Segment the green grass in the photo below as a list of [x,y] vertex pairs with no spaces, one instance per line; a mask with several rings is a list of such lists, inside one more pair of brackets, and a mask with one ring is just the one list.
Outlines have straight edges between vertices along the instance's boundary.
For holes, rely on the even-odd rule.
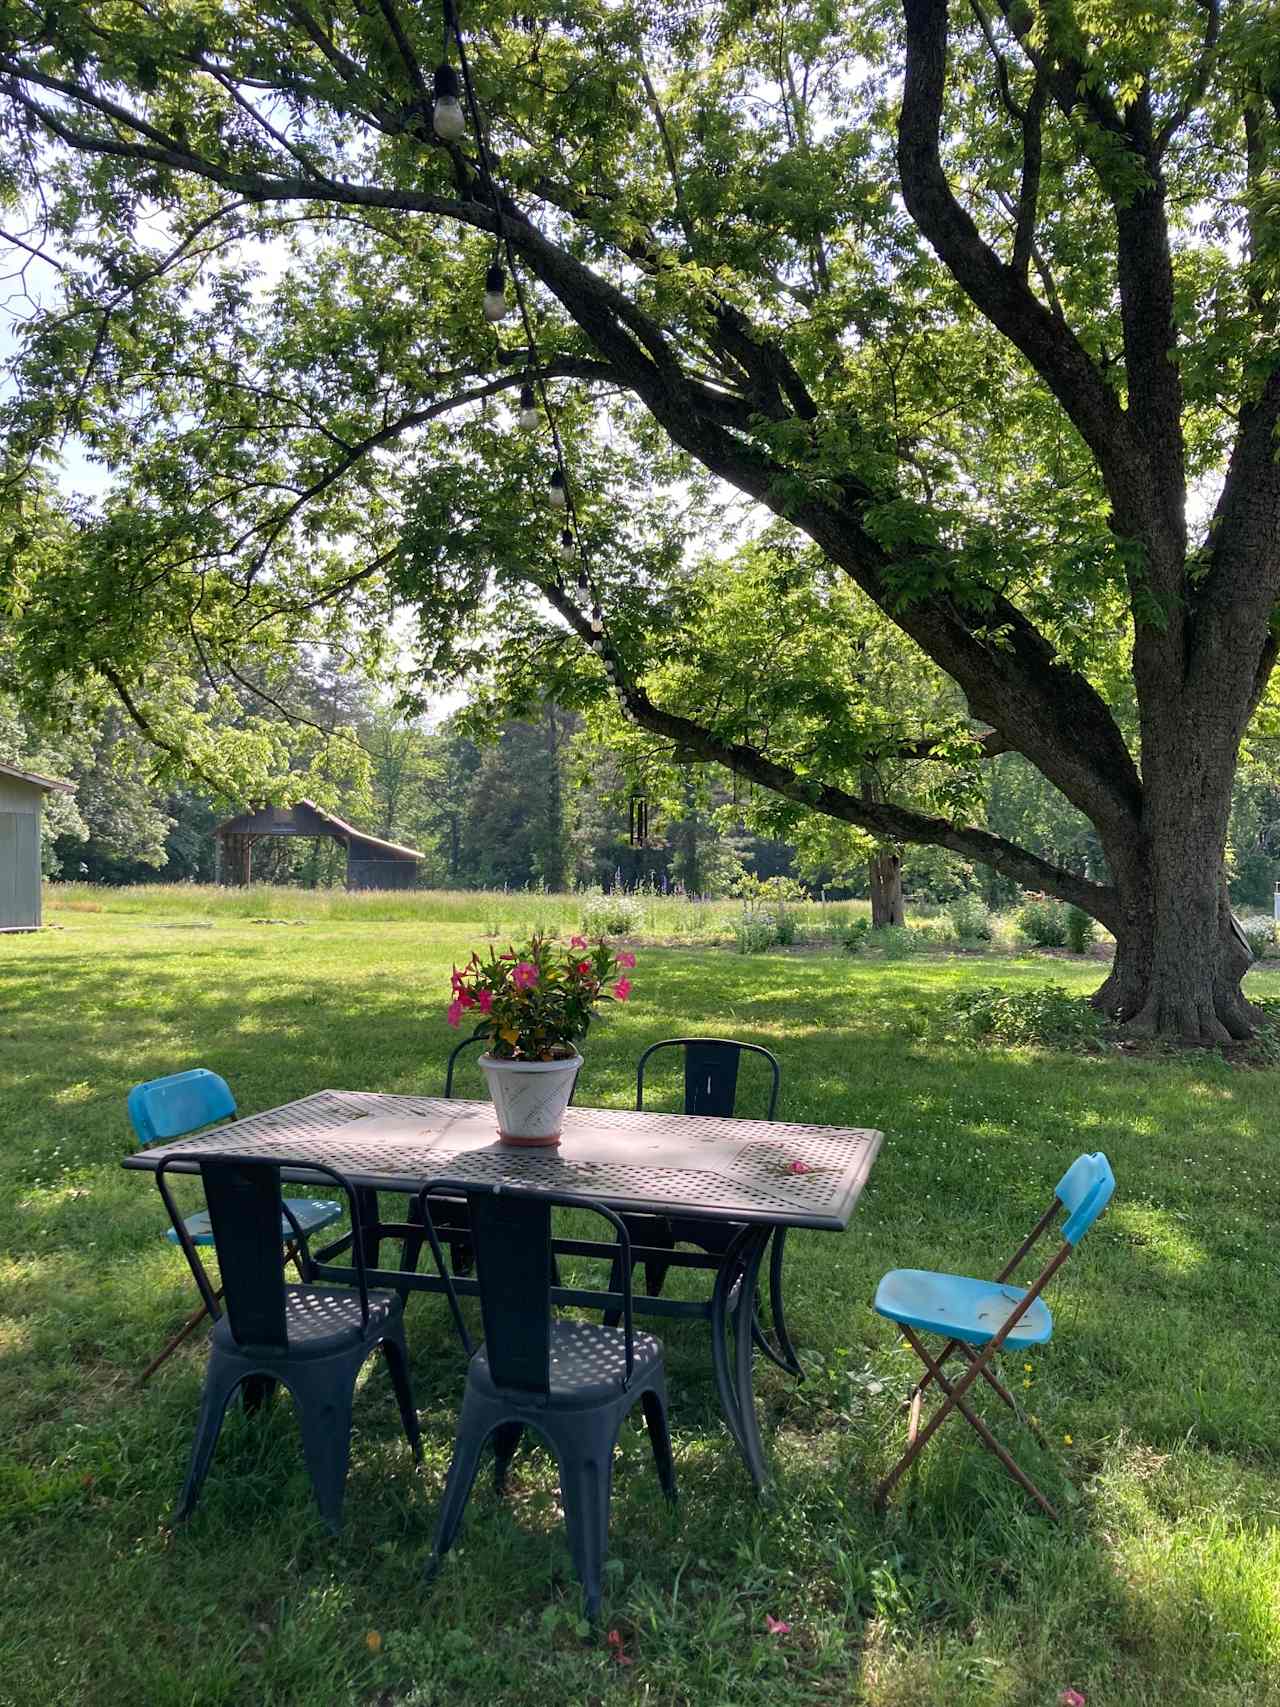
[[[577,1603],[548,1459],[518,1458],[512,1498],[478,1489],[458,1548],[430,1593],[421,1584],[464,1373],[438,1300],[415,1299],[408,1324],[428,1455],[413,1470],[383,1372],[374,1364],[358,1398],[346,1530],[337,1544],[314,1517],[290,1408],[230,1419],[192,1525],[175,1533],[168,1520],[191,1438],[205,1353],[198,1342],[143,1391],[135,1373],[191,1306],[182,1258],[161,1238],[159,1201],[147,1178],[118,1167],[129,1147],[125,1089],[137,1079],[205,1062],[227,1075],[246,1111],[327,1086],[435,1091],[450,1037],[443,1018],[449,965],[481,937],[483,901],[382,920],[361,900],[277,894],[184,906],[183,890],[98,913],[60,909],[49,916],[63,929],[0,941],[0,1703],[5,1707],[585,1707],[587,1703],[1050,1707],[1068,1684],[1097,1707],[1280,1703],[1280,1166],[1275,1141],[1276,1073],[1189,1060],[983,1052],[930,1039],[929,1026],[948,993],[976,981],[1031,985],[1045,977],[1044,960],[741,956],[699,948],[646,950],[636,974],[636,998],[592,1032],[581,1095],[624,1107],[641,1047],[661,1035],[714,1031],[765,1043],[784,1063],[782,1118],[880,1126],[887,1140],[847,1236],[793,1238],[789,1289],[809,1379],[797,1385],[771,1367],[757,1381],[777,1484],[759,1503],[719,1420],[702,1337],[685,1327],[665,1333],[682,1501],[673,1519],[658,1496],[642,1435],[628,1430],[613,1484],[612,1565],[606,1611],[634,1664],[576,1630]],[[1007,1369],[1048,1435],[1046,1451],[991,1419],[1067,1516],[1062,1530],[1038,1516],[967,1433],[954,1424],[884,1517],[869,1503],[875,1481],[898,1452],[909,1355],[868,1307],[877,1277],[894,1264],[991,1270],[1036,1215],[1062,1165],[1082,1147],[1112,1156],[1120,1191],[1112,1209],[1070,1265],[1054,1299],[1056,1341]],[[1099,967],[1055,961],[1053,974],[1085,990]],[[250,924],[250,916],[306,917],[303,929]]]

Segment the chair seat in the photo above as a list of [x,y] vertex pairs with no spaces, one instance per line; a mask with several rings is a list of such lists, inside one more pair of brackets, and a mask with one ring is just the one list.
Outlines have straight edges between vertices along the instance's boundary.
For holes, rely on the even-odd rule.
[[[937,1272],[905,1269],[889,1272],[880,1282],[873,1305],[878,1314],[894,1321],[978,1346],[991,1340],[1019,1301],[1027,1295],[1024,1287]],[[1046,1343],[1052,1336],[1052,1317],[1042,1299],[1037,1298],[1003,1343],[1013,1348]]]
[[[622,1329],[568,1319],[552,1322],[549,1369],[550,1403],[583,1404],[619,1394],[625,1375],[625,1336]],[[635,1332],[633,1342],[634,1354],[632,1387],[640,1385],[646,1373],[663,1360],[662,1342],[648,1333]],[[485,1393],[510,1395],[510,1389],[499,1389],[492,1379],[485,1346],[481,1346],[470,1363],[469,1376]]]
[[[365,1342],[372,1343],[385,1331],[387,1323],[402,1311],[401,1299],[393,1293],[378,1291],[369,1292],[369,1323],[362,1326],[359,1294],[353,1290],[299,1285],[284,1286],[288,1345],[288,1357],[323,1357]],[[244,1348],[236,1344],[225,1312],[214,1324],[212,1338],[216,1347],[239,1356],[244,1355]]]
[[[342,1217],[343,1205],[333,1201],[300,1198],[285,1200],[303,1231],[308,1234],[330,1225]],[[211,1248],[214,1242],[208,1210],[204,1210],[185,1218],[184,1224],[194,1244]],[[281,1217],[281,1241],[286,1242],[297,1237],[286,1215]],[[165,1235],[174,1244],[180,1243],[177,1232],[171,1226]]]

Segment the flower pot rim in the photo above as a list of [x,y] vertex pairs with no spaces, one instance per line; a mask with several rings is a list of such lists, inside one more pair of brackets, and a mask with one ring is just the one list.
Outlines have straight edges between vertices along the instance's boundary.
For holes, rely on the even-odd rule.
[[542,1061],[494,1056],[485,1050],[479,1058],[480,1065],[525,1072],[543,1072],[580,1066],[583,1062],[583,1057],[575,1051],[574,1055]]

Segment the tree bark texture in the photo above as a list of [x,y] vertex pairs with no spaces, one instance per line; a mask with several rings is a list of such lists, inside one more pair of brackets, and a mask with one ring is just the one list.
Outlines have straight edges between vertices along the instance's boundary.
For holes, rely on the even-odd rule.
[[868,863],[870,895],[872,912],[872,928],[877,929],[905,925],[906,920],[902,878],[902,857],[897,851],[881,849],[871,856]]

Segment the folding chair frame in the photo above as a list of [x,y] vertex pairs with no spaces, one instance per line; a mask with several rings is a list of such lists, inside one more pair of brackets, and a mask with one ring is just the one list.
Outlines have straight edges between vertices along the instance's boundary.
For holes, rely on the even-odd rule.
[[[875,1503],[883,1507],[893,1489],[949,1415],[961,1414],[1007,1471],[1055,1522],[1061,1515],[964,1399],[967,1392],[981,1376],[1020,1420],[1024,1420],[1013,1397],[990,1366],[1012,1332],[1074,1250],[1071,1242],[1065,1241],[990,1340],[977,1348],[962,1340],[950,1339],[935,1358],[910,1324],[896,1324],[925,1367],[926,1372],[911,1391],[907,1450],[876,1488]],[[1065,1207],[1055,1194],[1047,1210],[1017,1251],[995,1278],[996,1285],[1008,1281]],[[924,1394],[930,1385],[936,1383],[944,1397],[922,1428],[919,1424]],[[955,1382],[947,1377],[943,1366],[959,1351],[968,1358],[968,1366]]]

